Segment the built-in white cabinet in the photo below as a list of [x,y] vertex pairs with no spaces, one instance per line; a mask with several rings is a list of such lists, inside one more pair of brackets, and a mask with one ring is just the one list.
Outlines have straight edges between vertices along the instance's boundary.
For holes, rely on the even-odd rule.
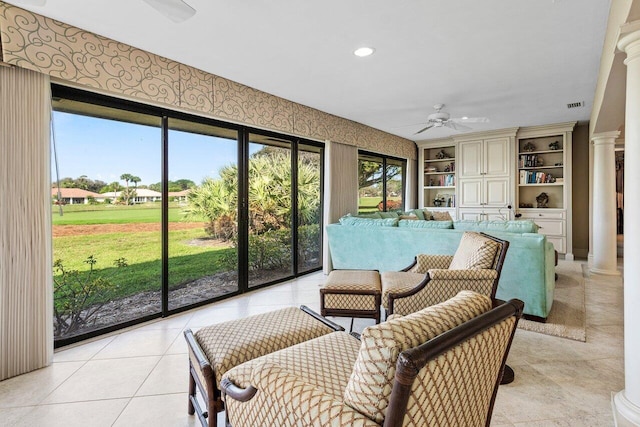
[[458,190],[459,194],[459,208],[458,215],[460,219],[476,219],[480,220],[493,219],[509,219],[511,211],[507,206],[511,206],[513,198],[512,158],[515,130],[511,130],[503,135],[485,135],[481,138],[466,140],[458,138],[459,178]]
[[517,165],[517,207],[516,214],[517,218],[534,220],[540,228],[539,233],[547,235],[547,239],[554,244],[555,249],[569,260],[573,259],[571,209],[572,199],[571,184],[572,131],[576,123],[565,123],[556,125],[520,128],[517,137]]

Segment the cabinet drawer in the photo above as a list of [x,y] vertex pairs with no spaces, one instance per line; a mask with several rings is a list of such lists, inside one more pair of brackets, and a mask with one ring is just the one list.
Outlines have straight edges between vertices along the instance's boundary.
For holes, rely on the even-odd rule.
[[565,236],[564,228],[565,220],[539,220],[537,219],[534,221],[540,228],[537,233],[548,235],[546,236]]
[[562,237],[553,237],[547,236],[547,240],[550,242],[554,245],[554,249],[559,253],[566,253],[566,238]]
[[565,219],[565,211],[557,211],[555,212],[521,212],[521,219],[532,219],[534,220],[539,219]]

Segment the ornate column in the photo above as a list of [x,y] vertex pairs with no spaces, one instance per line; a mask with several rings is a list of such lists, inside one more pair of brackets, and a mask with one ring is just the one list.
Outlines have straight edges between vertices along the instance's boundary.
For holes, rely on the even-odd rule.
[[[624,323],[625,389],[617,393],[613,398],[614,412],[618,426],[631,425],[640,426],[640,337],[637,333],[637,328],[640,323],[640,266],[639,262],[627,262],[624,269]],[[625,61],[627,67],[625,121],[625,158],[627,165],[637,165],[640,160],[640,20],[623,27],[617,47],[628,55]],[[624,253],[629,255],[640,253],[640,224],[637,219],[640,214],[640,198],[634,193],[640,184],[640,167],[625,167],[625,194]]]
[[593,262],[591,268],[591,272],[599,274],[612,275],[619,275],[617,268],[616,214],[615,173],[615,140],[620,135],[619,131],[594,134],[591,138],[594,150],[593,181]]

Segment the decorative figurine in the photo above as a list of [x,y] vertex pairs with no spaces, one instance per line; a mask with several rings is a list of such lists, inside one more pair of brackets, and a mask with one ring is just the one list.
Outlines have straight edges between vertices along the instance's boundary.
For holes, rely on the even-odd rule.
[[436,155],[436,159],[445,159],[450,157],[445,153],[445,151],[444,150],[440,150]]
[[549,149],[552,150],[558,150],[559,148],[559,141],[556,141],[549,144]]
[[546,192],[542,192],[536,197],[537,207],[538,208],[548,208],[549,198],[549,197]]
[[536,149],[535,145],[531,142],[527,142],[523,147],[523,151],[528,152],[532,152],[536,150]]

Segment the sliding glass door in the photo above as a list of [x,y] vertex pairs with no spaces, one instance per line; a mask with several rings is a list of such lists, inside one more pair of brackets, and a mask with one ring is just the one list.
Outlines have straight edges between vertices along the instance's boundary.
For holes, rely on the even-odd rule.
[[[82,104],[83,115],[66,112],[81,107],[68,100],[54,102],[55,141],[52,159],[59,159],[52,164],[52,207],[54,299],[54,334],[56,340],[63,340],[159,313],[161,309],[161,206],[153,200],[153,195],[160,196],[159,192],[148,191],[148,186],[160,180],[161,118],[142,114],[135,114],[100,106]],[[118,121],[103,117],[119,117]]]
[[238,195],[238,132],[230,129],[170,118],[168,137],[168,259],[169,305],[170,310],[215,298],[238,291],[238,231],[237,227]]
[[291,142],[253,133],[249,137],[248,182],[248,261],[249,287],[257,286],[293,275],[292,254],[292,165]]

